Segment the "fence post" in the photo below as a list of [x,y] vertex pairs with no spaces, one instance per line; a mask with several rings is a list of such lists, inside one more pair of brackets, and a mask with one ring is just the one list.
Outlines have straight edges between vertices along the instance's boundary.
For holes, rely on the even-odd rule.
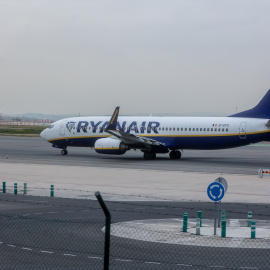
[[224,218],[221,223],[222,223],[221,226],[221,237],[226,238],[226,221]]
[[17,195],[17,183],[14,183],[14,194]]
[[249,210],[248,215],[247,226],[250,227],[251,227],[252,216],[252,212],[250,211]]
[[101,192],[95,192],[95,195],[104,213],[106,218],[105,229],[105,238],[104,257],[104,270],[108,270],[109,268],[109,264],[110,246],[110,231],[111,219],[111,215],[100,193]]
[[188,222],[188,213],[184,213],[183,218],[183,232],[187,232]]
[[253,221],[251,223],[251,237],[252,239],[256,238],[256,223],[257,222]]
[[197,214],[198,214],[198,218],[200,218],[200,227],[202,227],[202,211],[198,211]]
[[3,193],[6,193],[6,182],[3,182]]
[[54,185],[51,185],[50,192],[50,196],[53,197],[54,197]]
[[24,195],[27,195],[27,183],[24,183]]

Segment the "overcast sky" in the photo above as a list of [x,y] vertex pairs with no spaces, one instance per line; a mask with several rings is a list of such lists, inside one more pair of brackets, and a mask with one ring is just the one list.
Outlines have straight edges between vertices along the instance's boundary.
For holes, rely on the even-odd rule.
[[172,114],[185,115],[194,113],[225,115],[235,113],[237,106],[239,111],[255,106],[270,87],[270,1],[255,0],[209,1],[204,0],[170,1],[147,0],[103,1],[24,1],[0,0],[0,110],[5,114],[37,113],[62,114],[103,115],[112,113],[115,106],[120,105],[120,114]]

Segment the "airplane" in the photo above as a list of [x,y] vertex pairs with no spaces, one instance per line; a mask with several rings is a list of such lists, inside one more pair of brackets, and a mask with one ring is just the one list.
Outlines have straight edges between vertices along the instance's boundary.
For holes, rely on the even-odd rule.
[[156,154],[161,154],[168,153],[171,159],[181,159],[183,149],[212,150],[238,147],[256,143],[263,141],[270,141],[270,88],[263,98],[254,108],[225,117],[154,117],[132,116],[118,117],[120,107],[116,107],[111,117],[101,116],[78,117],[68,118],[57,121],[41,132],[40,136],[44,139],[51,143],[53,147],[61,149],[61,155],[68,155],[67,147],[90,147],[100,154],[109,154],[122,155],[127,151],[133,149],[142,151],[145,160],[151,160],[156,158]]

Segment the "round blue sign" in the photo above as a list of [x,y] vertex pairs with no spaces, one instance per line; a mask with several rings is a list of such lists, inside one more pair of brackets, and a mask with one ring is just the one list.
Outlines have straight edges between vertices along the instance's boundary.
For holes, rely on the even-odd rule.
[[217,182],[213,182],[208,186],[207,190],[207,194],[210,199],[214,201],[221,201],[225,194],[225,190],[223,185],[221,183]]

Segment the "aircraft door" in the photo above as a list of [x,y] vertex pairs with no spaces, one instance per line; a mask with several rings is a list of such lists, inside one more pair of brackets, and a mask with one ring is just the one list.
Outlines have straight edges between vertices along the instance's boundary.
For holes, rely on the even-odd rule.
[[65,131],[66,121],[62,121],[60,125],[59,134],[60,135],[62,136],[65,135]]
[[239,135],[240,139],[246,139],[246,127],[247,123],[245,122],[241,122],[239,129]]

